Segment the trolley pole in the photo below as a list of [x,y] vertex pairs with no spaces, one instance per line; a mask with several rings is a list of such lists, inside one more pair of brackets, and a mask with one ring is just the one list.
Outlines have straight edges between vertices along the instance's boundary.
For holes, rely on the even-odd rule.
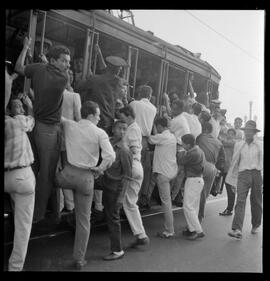
[[252,107],[253,103],[251,100],[249,103],[249,120],[252,120]]

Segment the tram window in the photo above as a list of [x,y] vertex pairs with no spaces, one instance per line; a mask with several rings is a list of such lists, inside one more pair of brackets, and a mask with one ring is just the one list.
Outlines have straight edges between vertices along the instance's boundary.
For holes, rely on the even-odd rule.
[[198,93],[207,91],[207,78],[204,77],[196,73],[194,73],[194,79],[192,85],[195,93]]
[[29,18],[30,12],[25,10],[8,10],[6,13],[6,60],[10,61],[15,65],[17,59],[20,53],[23,46],[23,41],[25,36],[27,35]]
[[[137,69],[136,78],[136,88],[141,85],[150,85],[153,90],[153,96],[157,97],[158,93],[157,94],[158,88],[160,69],[160,59],[156,57],[141,50],[139,52]],[[130,79],[133,79],[134,75],[134,71],[130,73]],[[137,97],[135,96],[135,98],[139,98]]]
[[213,84],[212,95],[212,99],[219,99],[218,84],[214,83]]
[[178,98],[182,98],[184,94],[185,76],[186,74],[184,70],[174,67],[170,65],[169,68],[168,78],[167,87],[167,92],[169,93],[174,92],[180,97]]
[[[102,33],[100,33],[99,40],[99,45],[103,55],[104,59],[108,56],[117,56],[127,60],[128,54],[128,44],[120,40],[114,38],[106,34]],[[123,77],[123,68],[121,72],[120,71],[120,76]]]

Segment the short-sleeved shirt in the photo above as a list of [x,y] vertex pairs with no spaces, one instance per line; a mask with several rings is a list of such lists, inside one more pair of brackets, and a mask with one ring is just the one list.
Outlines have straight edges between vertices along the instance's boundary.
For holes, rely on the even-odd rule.
[[35,120],[48,124],[52,124],[59,123],[61,119],[63,98],[63,93],[66,87],[68,80],[67,74],[61,71],[57,68],[51,64],[37,63],[26,65],[24,72],[27,77],[32,79],[32,84],[35,96],[33,106]]
[[142,132],[142,136],[147,136],[147,137],[151,135],[154,119],[156,115],[157,110],[155,106],[146,98],[142,98],[142,99],[138,101],[136,100],[131,102],[130,105],[134,110],[136,116],[135,119],[140,128]]

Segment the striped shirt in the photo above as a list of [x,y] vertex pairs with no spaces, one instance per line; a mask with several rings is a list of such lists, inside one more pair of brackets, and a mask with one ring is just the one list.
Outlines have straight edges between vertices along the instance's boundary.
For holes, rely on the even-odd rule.
[[32,116],[18,115],[14,117],[5,116],[5,151],[4,168],[13,168],[18,167],[27,166],[31,165],[34,161],[33,153],[30,142],[26,133],[33,130],[34,124],[34,119]]

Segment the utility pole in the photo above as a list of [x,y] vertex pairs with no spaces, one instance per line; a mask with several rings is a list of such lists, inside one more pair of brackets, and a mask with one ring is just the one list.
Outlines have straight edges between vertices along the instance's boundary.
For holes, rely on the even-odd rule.
[[252,120],[252,106],[253,102],[251,100],[249,103],[249,120]]

